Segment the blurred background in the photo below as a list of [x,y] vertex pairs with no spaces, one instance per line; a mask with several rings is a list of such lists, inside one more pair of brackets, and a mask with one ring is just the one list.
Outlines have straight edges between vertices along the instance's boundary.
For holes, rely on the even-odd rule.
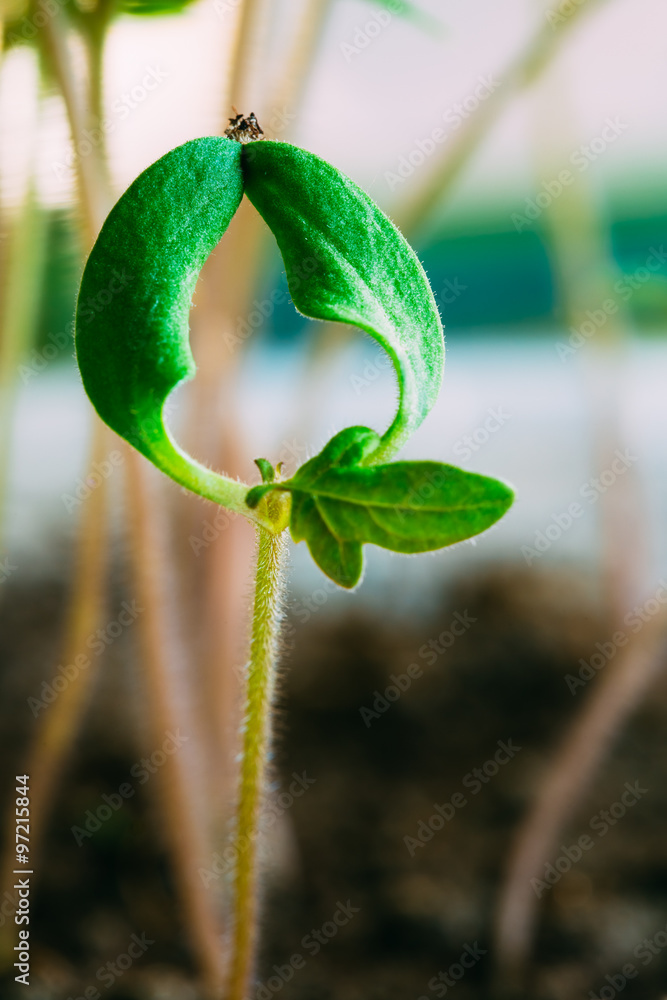
[[[506,518],[474,542],[415,558],[366,547],[366,577],[355,594],[335,590],[299,547],[292,546],[270,793],[265,807],[261,942],[254,999],[373,1000],[440,997],[551,1000],[667,997],[666,735],[667,471],[663,432],[667,415],[667,247],[665,7],[656,0],[476,0],[466,5],[429,0],[2,0],[0,83],[0,654],[3,832],[0,914],[0,995],[45,1000],[198,1000],[220,995],[228,957],[232,819],[253,552],[253,530],[163,478],[98,422],[82,390],[73,354],[73,315],[82,266],[110,206],[141,170],[182,141],[223,132],[232,114],[255,111],[266,136],[303,145],[351,176],[400,226],[426,267],[446,327],[447,365],[441,400],[404,452],[508,480],[518,496]],[[305,321],[290,305],[280,254],[247,201],[201,274],[190,318],[198,376],[169,400],[169,421],[181,443],[202,462],[254,483],[256,456],[296,468],[345,425],[387,426],[394,410],[393,377],[379,348],[357,330]],[[31,776],[31,984],[15,983],[14,775]]]

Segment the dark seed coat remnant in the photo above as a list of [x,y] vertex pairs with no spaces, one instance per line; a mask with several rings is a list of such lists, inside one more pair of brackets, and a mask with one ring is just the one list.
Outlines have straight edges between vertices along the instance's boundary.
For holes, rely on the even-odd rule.
[[259,140],[265,135],[258,122],[255,114],[252,111],[246,118],[242,114],[238,114],[233,118],[229,119],[229,127],[225,130],[224,135],[241,143],[246,143]]

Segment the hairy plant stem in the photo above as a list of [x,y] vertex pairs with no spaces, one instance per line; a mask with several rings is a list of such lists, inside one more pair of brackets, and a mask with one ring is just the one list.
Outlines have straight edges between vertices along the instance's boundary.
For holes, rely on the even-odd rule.
[[256,864],[261,804],[270,734],[270,714],[275,683],[282,596],[285,541],[284,533],[273,534],[259,528],[249,663],[247,669],[247,685],[243,740],[243,749],[234,847],[236,856],[234,915],[235,934],[228,1000],[242,1000],[248,990],[255,952],[257,906],[257,877]]

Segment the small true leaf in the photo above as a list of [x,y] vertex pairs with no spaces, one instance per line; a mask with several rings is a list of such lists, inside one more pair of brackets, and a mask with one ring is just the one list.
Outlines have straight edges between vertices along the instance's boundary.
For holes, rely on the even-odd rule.
[[393,362],[399,385],[399,403],[395,419],[368,461],[379,462],[391,457],[426,417],[437,397],[443,376],[444,346],[440,318],[428,281],[414,252],[390,220],[366,194],[341,172],[315,155],[284,142],[264,141],[245,145],[242,160],[246,193],[275,235],[285,263],[289,288],[295,306],[308,317],[350,323],[366,331],[384,347]]
[[513,493],[505,483],[438,462],[400,462],[371,466],[358,464],[377,446],[377,435],[366,427],[347,428],[334,437],[320,454],[300,468],[290,480],[263,488],[289,490],[292,494],[290,529],[295,541],[305,540],[313,557],[323,571],[343,587],[352,587],[358,582],[362,571],[362,545],[369,542],[400,553],[418,553],[442,548],[467,539],[487,529],[504,514],[512,503]]
[[275,478],[275,470],[272,464],[266,458],[259,458],[254,461],[261,474],[263,483],[272,483]]

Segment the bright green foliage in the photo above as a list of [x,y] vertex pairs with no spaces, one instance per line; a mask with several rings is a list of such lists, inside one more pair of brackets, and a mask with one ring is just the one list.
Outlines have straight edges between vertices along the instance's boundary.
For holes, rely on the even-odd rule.
[[142,173],[119,200],[105,222],[84,270],[77,306],[76,327],[76,352],[84,386],[99,415],[107,424],[176,481],[235,510],[242,510],[244,490],[237,484],[211,472],[180,451],[163,423],[163,404],[176,385],[196,374],[189,343],[189,313],[195,285],[203,264],[224,233],[242,198],[241,147],[231,140],[213,137],[196,140],[171,151]]
[[377,205],[347,177],[315,155],[284,142],[265,141],[247,144],[243,151],[244,190],[275,235],[285,263],[290,292],[296,308],[311,318],[347,322],[364,330],[380,342],[392,359],[399,383],[399,407],[395,418],[370,460],[380,461],[392,456],[417,428],[434,404],[441,387],[444,362],[444,345],[439,314],[423,269],[408,243]]
[[503,483],[441,463],[426,461],[402,462],[370,466],[360,464],[377,447],[378,435],[366,427],[351,427],[337,434],[317,456],[302,466],[290,480],[254,488],[247,497],[251,506],[270,490],[289,490],[292,494],[290,529],[295,541],[306,540],[313,557],[320,567],[341,586],[352,587],[358,582],[362,571],[362,544],[368,542],[400,553],[417,553],[441,548],[469,538],[487,529],[507,511],[513,500],[512,491]]
[[170,15],[179,13],[193,2],[193,0],[118,0],[117,7],[119,13],[125,13],[144,16],[157,15]]
[[[362,545],[369,542],[402,553],[416,553],[451,545],[485,530],[503,515],[512,502],[512,491],[500,482],[435,462],[386,462],[425,418],[438,396],[444,364],[444,344],[439,316],[427,279],[415,254],[387,217],[349,178],[312,154],[284,142],[260,141],[243,146],[229,138],[206,138],[184,144],[153,164],[134,182],[109,215],[85,268],[77,307],[76,346],[84,386],[102,419],[176,481],[278,533],[289,523],[294,541],[305,540],[317,564],[342,587],[354,587],[363,570]],[[264,484],[251,489],[205,468],[178,449],[163,422],[163,406],[175,386],[195,373],[188,337],[188,316],[196,280],[204,262],[225,231],[245,191],[273,232],[282,252],[294,304],[308,317],[351,323],[369,333],[384,347],[394,363],[399,387],[398,411],[383,437],[365,427],[351,427],[336,435],[321,452],[285,482],[267,459],[256,460]]]
[[161,417],[163,403],[176,384],[194,375],[195,367],[189,344],[189,311],[197,277],[207,257],[224,233],[241,200],[243,191],[238,144],[214,138],[188,144],[172,151],[140,175],[110,212],[84,270],[77,307],[76,330],[77,358],[85,386],[103,420],[153,461],[156,447],[163,448],[164,434]]

